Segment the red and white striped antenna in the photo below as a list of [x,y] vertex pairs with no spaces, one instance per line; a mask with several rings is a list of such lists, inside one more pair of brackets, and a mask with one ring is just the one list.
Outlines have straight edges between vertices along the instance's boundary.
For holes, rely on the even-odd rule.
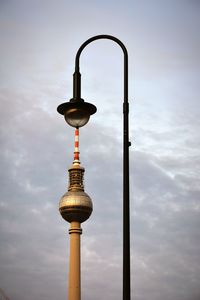
[[79,130],[77,127],[75,130],[75,143],[74,147],[75,145],[74,150],[74,159],[73,164],[80,164],[79,157],[79,152],[80,154],[79,149]]

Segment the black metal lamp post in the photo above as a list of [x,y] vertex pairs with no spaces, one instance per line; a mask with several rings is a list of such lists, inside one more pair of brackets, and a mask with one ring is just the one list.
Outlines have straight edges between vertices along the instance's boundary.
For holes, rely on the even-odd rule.
[[115,42],[120,46],[123,51],[124,55],[124,90],[123,113],[124,118],[123,119],[123,300],[130,300],[131,295],[130,290],[130,229],[129,194],[129,147],[131,144],[129,140],[129,128],[128,115],[129,111],[128,94],[128,54],[126,48],[122,42],[115,37],[108,35],[98,35],[89,39],[82,44],[77,53],[75,61],[75,71],[73,75],[73,98],[68,102],[62,104],[58,106],[57,110],[60,114],[64,115],[66,121],[70,126],[78,128],[84,126],[89,120],[90,116],[96,112],[96,107],[92,104],[85,102],[81,97],[81,75],[79,71],[79,60],[82,50],[90,43],[96,40],[101,39],[107,39],[111,40]]

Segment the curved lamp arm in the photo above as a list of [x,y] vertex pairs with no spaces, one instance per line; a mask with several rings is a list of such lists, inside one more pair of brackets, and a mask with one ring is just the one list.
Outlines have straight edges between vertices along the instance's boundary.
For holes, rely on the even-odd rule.
[[103,39],[108,39],[113,41],[117,43],[121,48],[124,54],[124,100],[125,104],[127,102],[128,104],[128,54],[127,50],[125,46],[120,40],[113,36],[109,35],[97,35],[85,41],[80,47],[77,52],[75,60],[75,64],[74,83],[74,98],[80,99],[81,97],[81,75],[79,71],[80,67],[80,62],[79,64],[80,58],[80,56],[83,50],[87,45],[96,40]]

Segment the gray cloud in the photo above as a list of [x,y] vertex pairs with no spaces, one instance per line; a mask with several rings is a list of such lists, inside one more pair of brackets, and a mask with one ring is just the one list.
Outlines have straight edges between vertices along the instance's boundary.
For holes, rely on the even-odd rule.
[[[127,46],[130,54],[130,126],[132,145],[130,154],[131,214],[132,297],[136,299],[190,300],[199,298],[199,247],[199,123],[198,58],[199,40],[198,36],[199,12],[193,2],[181,1],[148,4],[144,1],[137,3],[131,1],[115,3],[115,13],[112,13],[114,3],[100,3],[87,1],[83,4],[51,1],[13,1],[1,3],[1,104],[1,155],[0,159],[1,173],[0,224],[0,285],[11,299],[43,300],[53,298],[62,299],[66,297],[69,248],[68,225],[60,217],[58,211],[58,200],[66,190],[67,180],[67,168],[73,160],[73,131],[56,112],[56,106],[66,98],[70,98],[72,89],[72,74],[75,53],[81,42],[94,34],[108,32],[121,38]],[[90,219],[83,225],[82,246],[82,299],[121,299],[122,280],[122,170],[121,111],[122,85],[120,75],[122,64],[119,50],[111,44],[103,42],[92,46],[82,55],[83,96],[98,106],[98,113],[80,133],[81,162],[86,169],[85,180],[85,190],[93,199],[94,211]],[[75,11],[80,21],[74,22]]]

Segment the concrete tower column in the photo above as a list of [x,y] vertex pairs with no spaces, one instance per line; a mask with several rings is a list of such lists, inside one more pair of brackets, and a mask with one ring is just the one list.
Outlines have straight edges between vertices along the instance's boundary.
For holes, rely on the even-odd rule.
[[69,231],[70,237],[70,248],[69,269],[69,275],[68,296],[68,300],[80,300],[81,298],[81,280],[80,263],[81,259],[80,254],[80,235],[82,234],[82,230],[79,222],[71,222]]

